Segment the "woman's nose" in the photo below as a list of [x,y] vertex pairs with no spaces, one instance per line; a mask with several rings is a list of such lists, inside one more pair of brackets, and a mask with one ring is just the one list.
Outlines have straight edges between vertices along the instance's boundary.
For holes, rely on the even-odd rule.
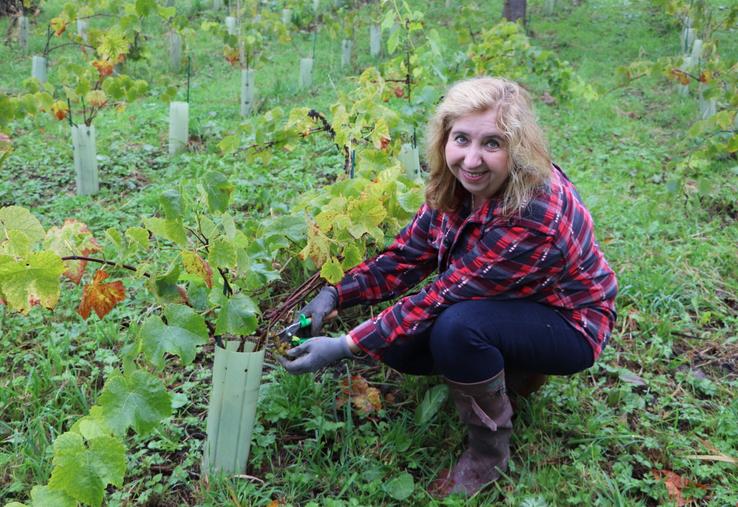
[[469,168],[473,168],[478,167],[481,163],[481,154],[478,148],[471,146],[467,148],[464,157],[464,163],[465,167]]

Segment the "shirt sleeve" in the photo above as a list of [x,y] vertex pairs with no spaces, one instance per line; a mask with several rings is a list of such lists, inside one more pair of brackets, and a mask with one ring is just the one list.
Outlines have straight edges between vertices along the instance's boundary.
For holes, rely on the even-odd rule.
[[387,249],[372,259],[366,261],[350,270],[336,287],[339,296],[338,307],[345,308],[359,303],[372,304],[397,297],[416,285],[425,278],[436,268],[437,258],[437,250],[429,239],[429,233],[434,213],[425,203],[418,211],[413,219],[398,235]]
[[564,271],[564,257],[551,236],[519,226],[507,227],[496,227],[486,232],[472,249],[455,261],[430,284],[417,293],[403,298],[373,319],[368,320],[352,330],[349,334],[359,347],[378,360],[381,356],[382,350],[399,337],[418,334],[430,327],[437,316],[449,306],[460,301],[491,298],[520,298],[539,293],[553,285],[560,273]]

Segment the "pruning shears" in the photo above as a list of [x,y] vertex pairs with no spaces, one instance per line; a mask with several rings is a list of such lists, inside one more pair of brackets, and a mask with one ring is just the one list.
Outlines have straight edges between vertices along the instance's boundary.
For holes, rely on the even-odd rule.
[[282,341],[286,342],[293,346],[296,346],[302,344],[310,338],[301,337],[297,335],[299,331],[310,326],[312,322],[311,318],[300,313],[298,321],[284,328],[284,329],[277,333],[277,337]]
[[[297,322],[289,325],[277,333],[276,336],[282,341],[289,344],[294,347],[301,344],[310,339],[310,337],[303,337],[298,335],[299,331],[311,327],[312,319],[303,314],[300,314]],[[329,321],[337,317],[338,313],[335,309],[332,312],[325,316],[324,320]]]

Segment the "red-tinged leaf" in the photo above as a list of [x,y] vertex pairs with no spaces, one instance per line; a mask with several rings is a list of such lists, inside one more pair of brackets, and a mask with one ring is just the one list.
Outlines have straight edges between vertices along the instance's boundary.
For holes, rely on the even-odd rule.
[[57,120],[64,120],[67,116],[69,111],[68,104],[62,101],[55,101],[51,107],[51,111],[54,116]]
[[[101,250],[100,246],[88,228],[86,224],[73,219],[67,219],[61,228],[57,227],[52,227],[47,231],[45,239],[45,245],[61,257],[76,256],[87,256]],[[79,284],[86,268],[87,261],[81,260],[69,260],[65,262],[65,270],[64,275],[76,284]]]
[[125,289],[122,282],[118,281],[107,283],[102,283],[109,275],[101,269],[96,272],[92,283],[84,287],[82,300],[78,309],[78,313],[86,320],[89,316],[92,309],[102,319],[106,314],[110,312],[115,305],[125,299]]
[[683,85],[688,85],[690,81],[690,76],[686,73],[680,69],[676,68],[672,68],[674,69],[671,69],[671,74]]
[[108,76],[112,75],[114,67],[113,63],[109,60],[93,60],[92,65],[97,69],[100,78],[104,78]]
[[51,19],[50,24],[55,36],[59,37],[64,33],[67,27],[68,21],[65,19],[60,17],[56,17]]

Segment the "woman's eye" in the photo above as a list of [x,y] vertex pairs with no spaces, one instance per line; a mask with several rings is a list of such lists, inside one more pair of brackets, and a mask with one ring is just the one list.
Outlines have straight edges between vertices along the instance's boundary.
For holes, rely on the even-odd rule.
[[498,141],[493,139],[486,141],[486,146],[489,148],[496,149],[500,147],[500,145]]
[[457,143],[462,144],[466,142],[467,141],[466,136],[462,135],[457,135],[455,136],[454,137],[454,141]]

